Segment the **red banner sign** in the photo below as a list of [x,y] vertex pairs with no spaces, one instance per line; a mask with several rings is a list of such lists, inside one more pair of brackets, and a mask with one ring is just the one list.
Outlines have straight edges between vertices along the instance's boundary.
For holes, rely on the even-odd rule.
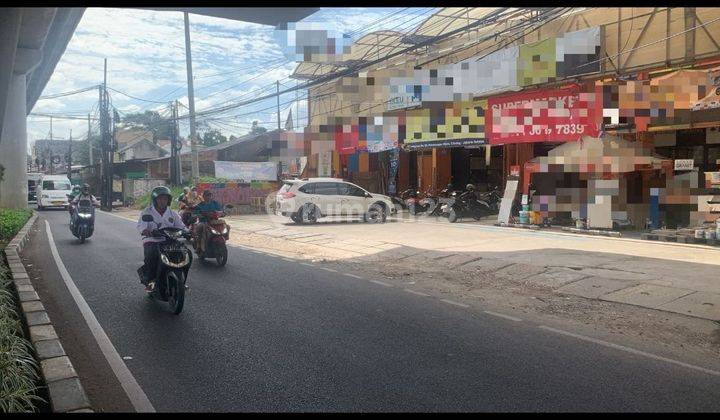
[[581,92],[580,86],[576,85],[567,88],[548,90],[538,90],[503,96],[488,99],[488,109],[486,117],[486,134],[492,144],[498,144],[553,141],[575,141],[584,136],[597,137],[602,114],[601,105],[595,99],[595,93]]

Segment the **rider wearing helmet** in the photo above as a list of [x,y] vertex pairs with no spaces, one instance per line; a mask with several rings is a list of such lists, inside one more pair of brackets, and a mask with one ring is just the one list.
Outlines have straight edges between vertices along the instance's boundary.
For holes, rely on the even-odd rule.
[[75,198],[79,193],[80,195],[81,187],[78,185],[74,185],[72,189],[72,191],[69,198],[69,203],[68,210],[72,218],[73,210],[74,208],[72,204]]
[[69,206],[71,217],[71,225],[74,226],[76,219],[76,212],[74,211],[78,204],[80,200],[85,199],[91,201],[92,205],[96,206],[100,205],[99,201],[90,193],[90,189],[89,184],[86,183],[81,186],[76,186],[79,190],[79,192],[75,194],[73,199],[71,201]]
[[[150,292],[153,288],[152,280],[153,280],[157,270],[158,248],[158,244],[165,240],[162,238],[155,238],[151,236],[152,230],[164,227],[173,227],[182,229],[186,229],[178,213],[170,209],[169,206],[172,201],[172,195],[170,189],[165,186],[158,186],[153,189],[151,194],[152,204],[143,210],[140,215],[137,225],[137,229],[143,237],[144,258],[143,273],[143,283],[146,287],[146,291]],[[153,222],[143,222],[142,217],[146,214],[153,216]]]

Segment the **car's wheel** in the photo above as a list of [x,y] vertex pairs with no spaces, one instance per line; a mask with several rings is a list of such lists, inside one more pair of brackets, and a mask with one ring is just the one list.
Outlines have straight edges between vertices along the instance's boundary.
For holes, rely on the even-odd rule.
[[450,223],[455,223],[457,220],[457,214],[455,210],[451,208],[448,214],[448,219]]
[[376,203],[372,204],[364,216],[364,220],[369,223],[379,223],[377,222],[384,223],[386,220],[386,213],[383,205]]
[[291,216],[290,217],[293,222],[297,224],[301,224],[303,221],[299,211],[298,213],[291,214]]
[[38,201],[37,205],[37,209],[38,211],[42,211],[44,208]]
[[319,216],[319,210],[314,204],[308,203],[304,205],[300,211],[300,216],[302,223],[316,223]]

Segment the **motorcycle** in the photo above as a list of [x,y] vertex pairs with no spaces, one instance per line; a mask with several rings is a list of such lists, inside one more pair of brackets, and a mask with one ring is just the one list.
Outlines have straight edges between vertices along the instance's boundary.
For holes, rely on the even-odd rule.
[[78,201],[77,205],[70,204],[71,210],[71,218],[69,226],[71,233],[83,243],[87,238],[91,237],[94,231],[95,211],[96,205],[86,198]]
[[401,193],[401,198],[405,203],[408,210],[411,215],[416,215],[419,213],[425,212],[437,203],[435,201],[432,197],[429,189],[423,194],[416,190],[412,189],[408,189]]
[[193,216],[192,212],[193,212],[195,207],[193,206],[185,206],[180,210],[182,211],[181,218],[183,223],[187,228],[191,228],[193,224],[197,223],[197,217]]
[[437,195],[434,199],[434,206],[433,206],[427,210],[427,216],[439,216],[443,215],[442,212],[443,205],[451,202],[453,192],[450,184]]
[[484,193],[479,194],[479,199],[484,202],[488,204],[493,214],[494,213],[498,213],[500,205],[502,199],[502,195],[500,193],[499,188],[496,186],[489,191]]
[[455,192],[452,193],[452,198],[450,202],[442,206],[442,215],[448,217],[449,223],[455,223],[459,218],[466,217],[472,217],[476,220],[492,214],[492,210],[490,205],[486,201],[478,199],[472,194],[467,191],[459,195]]
[[[148,294],[150,298],[168,303],[172,312],[177,315],[183,310],[185,296],[187,276],[192,263],[192,254],[180,238],[190,239],[190,234],[181,229],[173,227],[159,227],[152,230],[151,237],[166,239],[159,246],[157,269],[153,290]],[[152,215],[147,214],[142,216],[142,222],[153,222]],[[143,265],[137,271],[142,282],[143,272]]]
[[[197,237],[193,243],[193,247],[196,253],[201,260],[208,258],[215,258],[217,263],[221,267],[227,263],[228,255],[226,241],[229,240],[229,234],[230,226],[221,218],[226,215],[224,211],[219,212],[215,211],[206,213],[205,214],[207,220],[206,224],[207,234],[207,241],[204,252],[200,253],[195,241],[200,240]],[[230,209],[234,206],[227,204],[224,209]]]

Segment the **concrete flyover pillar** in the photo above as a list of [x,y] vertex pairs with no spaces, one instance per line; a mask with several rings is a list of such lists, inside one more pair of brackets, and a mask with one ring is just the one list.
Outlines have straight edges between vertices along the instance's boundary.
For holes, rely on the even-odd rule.
[[0,163],[4,168],[4,174],[3,179],[0,183],[0,207],[13,208],[27,208],[27,138],[26,115],[26,74],[13,74],[8,91],[7,104],[3,121],[0,146]]

